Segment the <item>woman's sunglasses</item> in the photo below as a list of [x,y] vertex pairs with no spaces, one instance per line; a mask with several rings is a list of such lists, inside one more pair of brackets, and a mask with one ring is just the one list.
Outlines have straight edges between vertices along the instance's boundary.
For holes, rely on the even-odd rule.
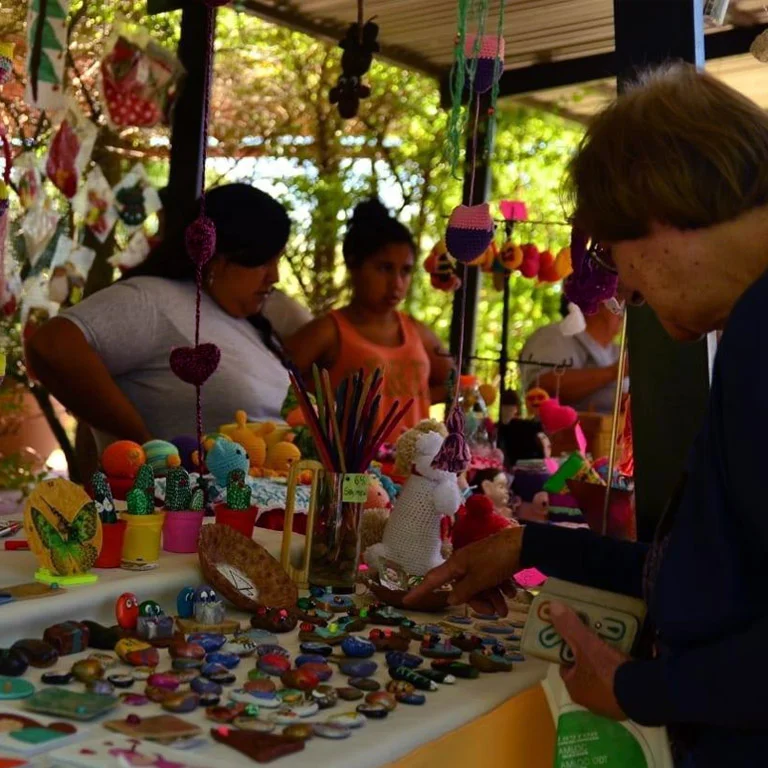
[[597,241],[593,241],[590,246],[587,252],[587,256],[602,269],[612,274],[619,274],[612,257],[610,248],[605,247]]

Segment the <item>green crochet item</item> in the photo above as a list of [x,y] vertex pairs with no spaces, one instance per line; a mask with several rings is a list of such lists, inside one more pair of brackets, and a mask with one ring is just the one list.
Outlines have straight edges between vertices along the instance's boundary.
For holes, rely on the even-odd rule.
[[189,473],[182,467],[175,467],[168,472],[166,480],[165,506],[167,510],[174,511],[184,511],[189,510],[192,498]]
[[94,498],[98,510],[103,524],[112,524],[118,522],[114,500],[110,484],[105,473],[97,471],[92,474],[91,482]]
[[203,490],[200,488],[196,488],[192,495],[189,508],[193,511],[203,511],[205,504],[205,499]]
[[244,474],[241,470],[233,470],[228,477],[228,482],[226,491],[227,505],[231,510],[247,510],[250,506],[252,493],[250,487],[245,483]]
[[142,489],[134,486],[126,495],[127,513],[135,515],[148,515],[154,513],[154,503],[148,499],[146,492]]
[[153,507],[154,505],[154,499],[155,481],[154,470],[150,464],[144,464],[139,469],[134,482],[134,487],[138,488],[145,492]]

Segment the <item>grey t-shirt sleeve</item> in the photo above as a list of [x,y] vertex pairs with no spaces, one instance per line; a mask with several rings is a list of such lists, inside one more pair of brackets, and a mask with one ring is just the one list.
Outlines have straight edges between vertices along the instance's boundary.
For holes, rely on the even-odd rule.
[[112,376],[116,376],[146,364],[152,356],[158,327],[158,309],[140,285],[129,281],[116,283],[96,293],[64,312],[62,316],[74,323],[81,330],[90,346],[97,352]]
[[263,315],[267,318],[280,338],[285,339],[291,336],[307,324],[312,321],[313,317],[309,310],[292,298],[276,289],[269,295],[262,311]]
[[[538,362],[555,364],[573,362],[575,368],[581,367],[580,349],[577,341],[572,337],[564,336],[557,325],[551,325],[540,329],[531,336],[524,346],[521,355],[523,361],[530,359]],[[539,375],[551,370],[534,364],[520,364],[520,372],[525,392],[536,384],[536,380]]]

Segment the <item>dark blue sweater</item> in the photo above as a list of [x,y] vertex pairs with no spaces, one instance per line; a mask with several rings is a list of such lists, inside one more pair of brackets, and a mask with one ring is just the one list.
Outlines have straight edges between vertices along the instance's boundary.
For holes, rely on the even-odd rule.
[[[685,768],[724,768],[734,766],[768,766],[768,666],[763,655],[768,645],[768,585],[764,578],[768,564],[768,507],[763,494],[768,483],[768,361],[759,351],[768,336],[768,276],[761,277],[741,298],[731,314],[717,351],[707,417],[690,456],[687,479],[676,507],[668,542],[649,602],[649,617],[657,632],[658,658],[627,663],[618,670],[615,686],[616,698],[629,717],[644,725],[669,725],[673,732],[684,734],[687,748]],[[648,546],[605,539],[591,533],[531,524],[525,530],[522,563],[536,566],[550,575],[626,594],[642,596],[642,574]]]

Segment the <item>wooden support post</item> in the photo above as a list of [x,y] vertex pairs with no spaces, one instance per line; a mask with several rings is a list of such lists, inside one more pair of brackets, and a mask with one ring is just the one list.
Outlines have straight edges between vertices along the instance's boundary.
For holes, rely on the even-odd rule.
[[[675,342],[666,333],[649,307],[629,308],[628,330],[638,529],[639,539],[650,540],[686,461],[687,455],[703,419],[708,398],[712,341],[707,339],[689,345]],[[670,59],[683,60],[702,66],[704,59],[703,8],[700,0],[614,0],[616,58],[618,69],[617,85],[620,93],[632,82],[639,70]]]

